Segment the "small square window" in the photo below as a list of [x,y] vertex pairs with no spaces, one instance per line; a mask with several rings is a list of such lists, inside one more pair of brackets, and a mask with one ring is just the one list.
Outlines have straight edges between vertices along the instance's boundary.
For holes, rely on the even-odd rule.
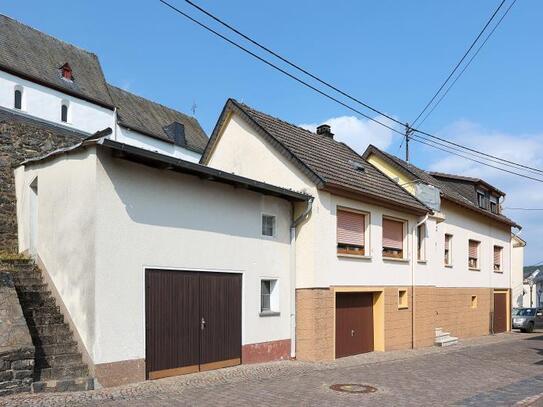
[[261,282],[261,298],[260,315],[262,316],[279,315],[278,285],[278,281],[271,279],[262,279]]
[[478,303],[477,302],[477,297],[476,295],[472,295],[471,298],[471,308],[477,308]]
[[398,308],[400,309],[404,309],[408,308],[408,297],[407,290],[399,290],[398,293]]
[[275,236],[275,225],[276,221],[275,216],[269,215],[262,215],[262,235],[271,237]]

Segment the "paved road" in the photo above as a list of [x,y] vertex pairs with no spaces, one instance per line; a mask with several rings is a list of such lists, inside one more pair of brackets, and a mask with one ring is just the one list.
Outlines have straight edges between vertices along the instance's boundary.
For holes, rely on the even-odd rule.
[[[153,381],[110,389],[81,393],[41,395],[23,395],[0,399],[0,406],[121,406],[311,406],[394,406],[398,405],[427,406],[457,405],[462,406],[504,406],[517,405],[543,406],[543,332],[531,334],[506,334],[464,341],[459,345],[443,349],[433,348],[411,351],[376,353],[341,359],[332,363],[313,364],[296,362],[283,362],[239,367],[217,371]],[[375,393],[353,394],[330,390],[332,384],[366,384],[376,388]]]

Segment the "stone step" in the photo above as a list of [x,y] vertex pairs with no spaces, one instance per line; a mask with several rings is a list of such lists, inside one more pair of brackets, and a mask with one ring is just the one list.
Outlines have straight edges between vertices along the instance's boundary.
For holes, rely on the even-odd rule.
[[36,271],[37,270],[22,270],[24,271],[18,270],[12,270],[11,273],[14,278],[14,280],[18,281],[22,279],[34,278],[39,280],[42,281],[42,277],[41,273]]
[[86,377],[88,374],[88,369],[86,365],[82,363],[78,364],[75,364],[63,366],[38,369],[36,369],[36,375],[37,381],[42,381],[64,379],[70,379],[76,377]]
[[20,301],[22,309],[26,312],[27,311],[39,309],[46,307],[56,307],[56,300],[52,297],[41,298],[37,297],[32,300],[22,299],[20,296]]
[[66,341],[66,342],[50,344],[45,345],[45,344],[41,345],[40,347],[36,348],[36,358],[44,356],[58,355],[63,354],[78,353],[77,343],[74,341]]
[[48,305],[48,306],[37,307],[30,309],[23,309],[23,313],[26,319],[27,318],[33,318],[34,316],[49,315],[53,315],[60,314],[60,307],[55,305],[53,306]]
[[73,342],[73,337],[71,331],[66,333],[59,334],[53,335],[41,335],[37,339],[33,334],[32,337],[34,343],[38,349],[42,346],[53,345],[60,345]]
[[36,357],[35,362],[35,366],[39,368],[60,367],[67,367],[71,365],[80,365],[82,362],[82,358],[79,353],[73,352],[74,353],[60,354],[45,356],[41,355]]
[[41,284],[43,283],[42,279],[38,276],[25,277],[20,275],[18,277],[16,274],[12,274],[13,278],[16,288],[23,287],[29,285],[37,284]]
[[55,335],[70,334],[71,332],[69,326],[65,323],[58,323],[60,324],[37,325],[29,327],[32,336],[35,332],[39,337],[44,336]]
[[50,291],[39,292],[37,291],[21,291],[17,293],[21,302],[30,302],[48,299],[48,298],[52,298],[51,293]]
[[26,320],[28,325],[34,326],[47,325],[55,325],[64,323],[64,318],[62,314],[58,312],[53,313],[32,313],[28,315],[25,315]]
[[16,259],[10,260],[4,259],[0,259],[0,268],[3,267],[7,267],[14,268],[35,266],[34,260],[30,259]]
[[445,337],[437,338],[434,343],[438,346],[443,347],[454,345],[458,343],[458,338],[456,337],[449,336]]
[[49,292],[47,285],[41,282],[40,283],[24,284],[16,284],[16,290],[21,293],[26,293],[35,292],[42,293]]
[[79,378],[56,380],[40,381],[32,383],[31,388],[32,393],[50,392],[62,392],[79,391],[94,390],[94,380],[89,377],[79,377]]
[[441,331],[440,333],[436,332],[435,336],[436,340],[437,338],[450,336],[450,333],[448,332]]

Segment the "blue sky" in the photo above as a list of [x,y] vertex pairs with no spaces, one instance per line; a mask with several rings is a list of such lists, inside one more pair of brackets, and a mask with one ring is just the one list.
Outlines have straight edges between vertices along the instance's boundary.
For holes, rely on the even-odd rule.
[[[337,137],[362,151],[369,141],[398,154],[400,138],[370,124],[346,109],[304,88],[218,39],[168,9],[157,0],[71,2],[69,7],[42,1],[3,1],[1,12],[43,31],[96,53],[99,57],[108,81],[136,93],[188,113],[195,102],[197,106],[196,115],[209,135],[226,99],[232,97],[293,123],[311,125],[327,121],[333,124]],[[252,2],[245,0],[216,1],[200,0],[200,4],[261,42],[363,100],[403,121],[412,121],[463,53],[498,4],[498,0],[398,1],[295,1]],[[543,26],[539,23],[543,12],[543,1],[519,0],[477,58],[438,108],[423,125],[424,129],[490,153],[543,168],[543,124],[541,118],[543,55]],[[413,162],[425,168],[483,177],[508,193],[504,207],[543,207],[543,185],[505,174],[413,144],[412,149]],[[543,212],[509,211],[508,215],[525,226],[521,236],[528,240],[526,264],[543,261]],[[181,0],[170,0],[179,7],[198,15]]]

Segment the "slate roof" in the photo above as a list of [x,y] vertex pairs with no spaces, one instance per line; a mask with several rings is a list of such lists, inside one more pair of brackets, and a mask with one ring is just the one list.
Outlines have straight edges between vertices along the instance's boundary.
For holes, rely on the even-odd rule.
[[256,110],[233,99],[229,98],[202,157],[201,162],[206,163],[209,158],[215,144],[218,140],[220,129],[230,111],[234,111],[239,114],[285,156],[301,169],[319,188],[341,190],[356,194],[359,197],[365,197],[408,210],[415,213],[427,213],[432,211],[418,200],[367,162],[357,153],[345,144],[323,135],[319,135]]
[[499,195],[505,196],[506,194],[494,186],[488,183],[483,179],[464,176],[439,172],[430,172],[428,173],[434,177],[439,178],[451,182],[461,184],[469,183],[474,184],[480,184],[491,190],[495,192]]
[[195,118],[136,95],[114,86],[108,85],[110,93],[114,103],[117,108],[118,121],[120,125],[159,139],[172,143],[174,142],[173,138],[168,135],[164,129],[164,127],[176,122],[183,124],[185,129],[186,148],[200,153],[204,151],[208,138],[198,122]]
[[[481,180],[458,176],[464,179],[459,182],[450,182],[421,169],[412,164],[401,159],[393,155],[383,151],[372,145],[370,145],[364,153],[362,157],[367,158],[373,153],[385,159],[401,171],[409,173],[417,179],[427,184],[431,185],[440,189],[442,198],[446,199],[481,214],[508,225],[521,228],[516,223],[502,214],[495,214],[487,210],[479,208],[475,194],[475,190],[473,186],[473,182]],[[465,187],[466,183],[471,186]]]
[[[99,61],[96,55],[43,33],[8,17],[0,14],[0,69],[41,84],[109,108],[113,105]],[[74,78],[73,82],[61,78],[60,67],[66,63],[72,68]]]

